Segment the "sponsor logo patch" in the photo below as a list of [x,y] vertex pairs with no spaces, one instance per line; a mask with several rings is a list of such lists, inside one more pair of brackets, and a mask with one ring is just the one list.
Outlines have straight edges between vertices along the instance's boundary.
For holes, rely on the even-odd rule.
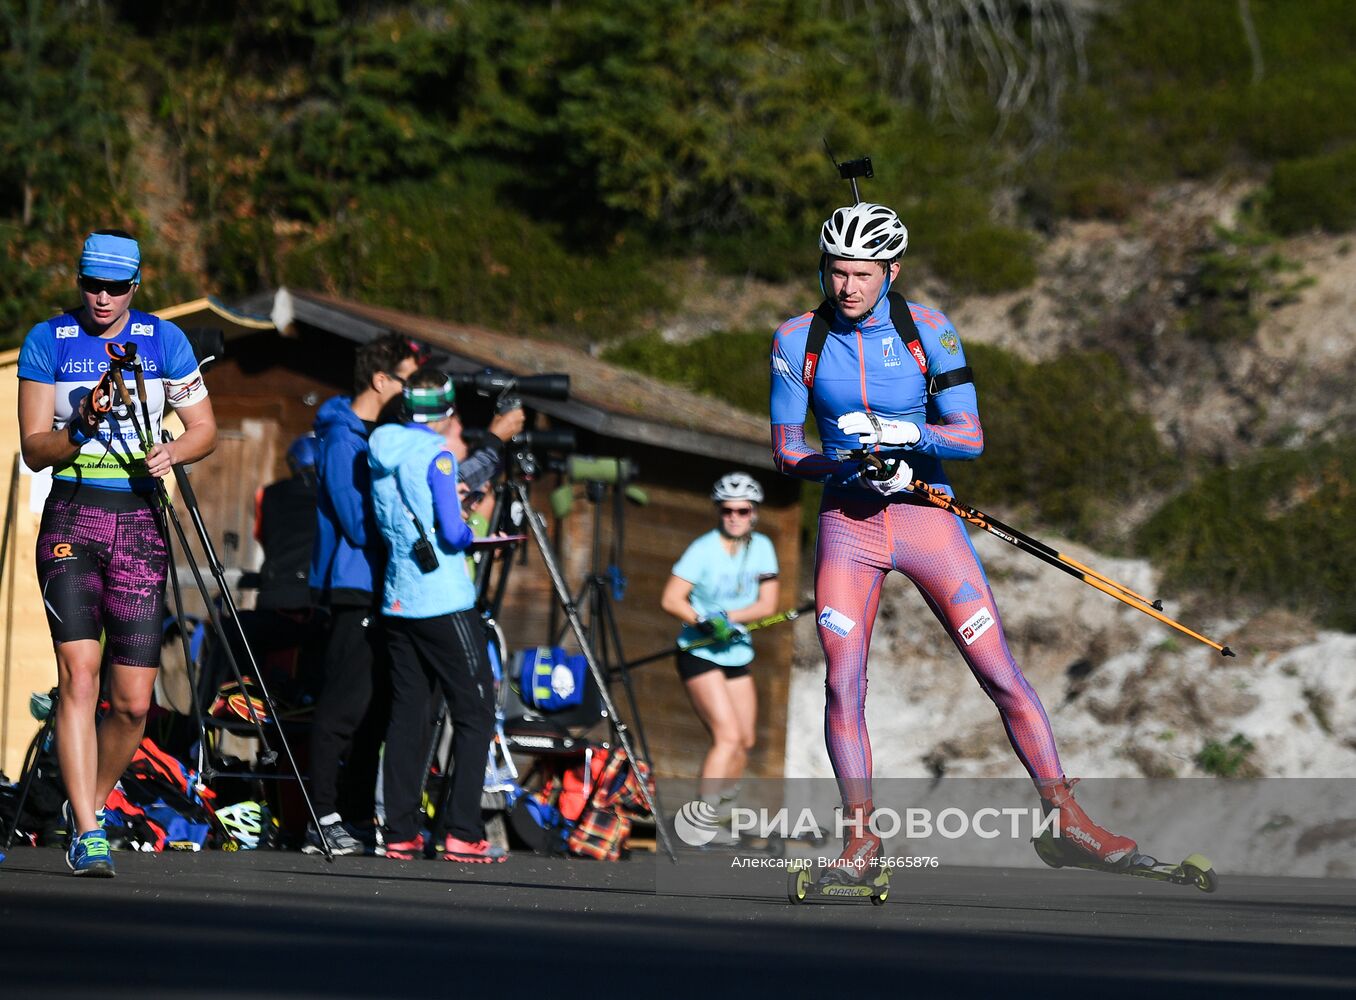
[[152,324],[134,323],[130,325],[130,336],[153,336],[154,328]]
[[927,358],[924,350],[919,341],[915,340],[909,343],[908,348],[922,372],[926,373],[928,368]]
[[451,476],[453,469],[453,462],[451,458],[447,456],[439,456],[436,460],[435,465],[439,472],[445,476]]
[[846,637],[855,626],[856,622],[833,608],[826,606],[818,617],[818,625],[842,637]]
[[960,635],[967,646],[973,645],[980,637],[994,625],[996,620],[987,607],[983,607],[961,626]]
[[958,605],[975,601],[980,599],[981,595],[968,581],[962,583],[950,599],[950,603],[954,605]]
[[939,339],[942,347],[950,354],[954,355],[958,353],[959,349],[959,343],[955,333],[948,331],[943,333]]
[[882,355],[884,367],[898,367],[901,363],[901,358],[897,351],[898,338],[893,336],[885,337],[882,343]]
[[802,380],[807,386],[813,383],[818,360],[818,355],[812,354],[807,354],[804,360],[802,372]]
[[58,339],[69,339],[78,337],[78,327],[74,325],[68,325],[66,326],[60,326],[55,328],[55,337]]
[[72,556],[72,546],[68,543],[58,543],[53,548],[52,553],[55,558],[66,558]]
[[773,356],[771,360],[772,373],[789,377],[793,374],[787,361],[783,358],[779,356]]

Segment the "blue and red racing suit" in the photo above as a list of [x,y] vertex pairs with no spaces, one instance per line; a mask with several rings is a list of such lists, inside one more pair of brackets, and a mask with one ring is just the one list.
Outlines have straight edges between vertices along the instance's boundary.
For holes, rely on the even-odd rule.
[[[809,388],[802,378],[812,312],[792,318],[778,327],[772,344],[770,413],[774,461],[781,472],[825,484],[819,519],[815,580],[818,633],[827,663],[826,744],[845,806],[861,805],[871,800],[872,759],[865,719],[867,654],[884,578],[893,569],[910,578],[952,639],[977,680],[998,708],[1014,750],[1038,787],[1061,779],[1062,773],[1049,723],[1039,699],[1012,658],[987,578],[960,519],[906,492],[884,497],[861,480],[860,464],[847,456],[860,443],[838,431],[837,418],[850,411],[872,412],[884,419],[913,421],[922,438],[909,449],[895,449],[922,480],[951,492],[941,460],[978,458],[984,446],[974,385],[966,381],[929,396],[927,379],[966,365],[957,331],[941,312],[909,302],[918,337],[894,328],[884,292],[874,309],[856,324],[835,314]],[[824,451],[808,446],[803,430],[807,408],[813,412]]]

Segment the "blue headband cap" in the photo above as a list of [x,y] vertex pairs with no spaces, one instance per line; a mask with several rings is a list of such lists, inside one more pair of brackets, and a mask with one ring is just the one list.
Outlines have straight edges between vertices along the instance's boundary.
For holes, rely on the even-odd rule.
[[141,257],[138,242],[129,238],[95,233],[88,236],[84,244],[80,262],[80,275],[109,280],[130,280],[139,282]]

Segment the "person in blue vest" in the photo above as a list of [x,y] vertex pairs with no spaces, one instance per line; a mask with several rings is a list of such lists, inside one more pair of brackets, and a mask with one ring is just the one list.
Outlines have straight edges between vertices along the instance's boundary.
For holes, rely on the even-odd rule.
[[378,427],[370,438],[369,460],[375,516],[387,548],[382,609],[391,662],[391,705],[382,770],[386,817],[384,856],[400,860],[424,857],[426,847],[420,806],[431,730],[431,698],[435,685],[442,689],[453,728],[451,787],[443,859],[474,864],[504,862],[508,854],[487,840],[480,807],[485,767],[494,726],[494,678],[487,648],[487,633],[479,612],[465,554],[474,537],[462,514],[453,438],[461,430],[455,419],[455,391],[448,377],[430,365],[409,376],[403,392],[406,422]]
[[[867,655],[885,576],[895,570],[912,580],[986,693],[995,703],[1011,744],[1048,810],[1058,810],[1065,842],[1108,864],[1130,863],[1137,843],[1093,823],[1074,799],[1042,704],[1011,655],[992,590],[960,519],[917,498],[909,489],[915,479],[951,492],[941,461],[977,459],[984,443],[975,388],[958,334],[944,313],[891,294],[909,232],[894,211],[884,205],[862,203],[837,209],[820,230],[820,282],[826,298],[817,310],[788,319],[777,330],[772,344],[770,412],[774,459],[781,472],[824,484],[816,553],[815,585],[818,631],[826,662],[826,741],[850,833],[837,872],[847,877],[869,874],[882,845],[872,826],[872,754],[865,719]],[[806,442],[803,427],[808,409],[813,414],[822,443],[818,451]]]
[[[57,750],[67,794],[68,863],[75,875],[112,877],[114,868],[107,838],[96,815],[140,744],[159,664],[168,548],[157,485],[176,465],[198,461],[214,451],[217,426],[198,363],[183,332],[173,323],[131,308],[141,281],[141,256],[138,241],[123,230],[100,230],[87,237],[81,253],[78,282],[82,306],[32,327],[19,354],[18,424],[22,457],[31,470],[52,469],[52,487],[44,506],[37,542],[37,572],[58,665]],[[114,386],[111,364],[114,356],[134,356],[143,366],[145,398],[141,400],[133,372],[124,378],[134,406],[128,408]],[[176,411],[185,429],[174,441],[161,443],[161,420],[167,404]],[[107,659],[108,710],[96,726],[102,663]]]
[[755,745],[757,698],[751,667],[755,658],[751,638],[742,626],[775,613],[779,598],[778,563],[770,538],[754,530],[764,493],[759,483],[745,472],[731,472],[717,480],[711,494],[718,526],[694,540],[675,565],[661,597],[661,607],[684,625],[679,637],[679,647],[701,641],[705,643],[677,653],[677,667],[696,713],[713,740],[701,766],[699,797],[712,807],[718,824],[728,820],[749,753]]

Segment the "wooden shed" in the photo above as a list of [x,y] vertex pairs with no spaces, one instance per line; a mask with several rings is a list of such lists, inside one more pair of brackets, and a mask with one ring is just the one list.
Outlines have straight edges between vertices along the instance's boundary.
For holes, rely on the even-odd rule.
[[[336,394],[350,394],[354,352],[361,343],[392,331],[427,343],[445,370],[471,372],[490,368],[516,375],[568,373],[572,386],[568,400],[526,399],[533,427],[573,430],[580,455],[630,459],[638,471],[634,481],[649,497],[645,506],[626,503],[621,568],[628,581],[623,598],[614,604],[625,654],[629,660],[671,644],[678,630],[657,603],[674,562],[691,539],[715,526],[708,493],[714,480],[731,469],[745,469],[759,478],[767,494],[758,529],[771,537],[781,563],[784,607],[796,604],[799,567],[800,485],[772,470],[767,422],[723,403],[613,366],[569,346],[351,302],[315,293],[282,289],[255,297],[234,313],[204,299],[159,312],[185,328],[218,327],[225,333],[225,354],[206,371],[221,436],[217,452],[191,471],[204,519],[228,575],[257,568],[262,557],[251,536],[255,489],[285,473],[284,453],[290,440],[310,429],[319,403]],[[642,725],[660,776],[691,777],[698,772],[707,741],[669,659],[632,671]],[[792,641],[791,629],[771,629],[759,636],[756,676],[760,700],[758,743],[749,763],[752,777],[782,775]],[[512,648],[551,643],[562,622],[541,558],[529,544],[527,558],[512,571],[501,620]],[[546,516],[566,583],[576,591],[593,569],[594,520],[590,503],[579,489],[573,513],[557,524],[546,495],[564,481],[562,473],[546,467],[531,486],[532,505]],[[6,612],[6,633],[44,625],[31,567],[15,591],[13,617]],[[26,741],[32,726],[22,723],[28,691],[51,685],[50,659],[40,676],[14,669],[10,686],[23,693],[10,704],[11,729]],[[487,422],[490,404],[462,395],[462,409],[468,427]],[[34,521],[18,547],[20,564],[29,563],[37,515],[25,515]],[[611,507],[600,520],[604,554],[611,544]],[[12,734],[7,758],[15,761],[23,746]],[[623,691],[614,685],[613,695],[625,715]],[[14,450],[12,431],[4,446]]]

